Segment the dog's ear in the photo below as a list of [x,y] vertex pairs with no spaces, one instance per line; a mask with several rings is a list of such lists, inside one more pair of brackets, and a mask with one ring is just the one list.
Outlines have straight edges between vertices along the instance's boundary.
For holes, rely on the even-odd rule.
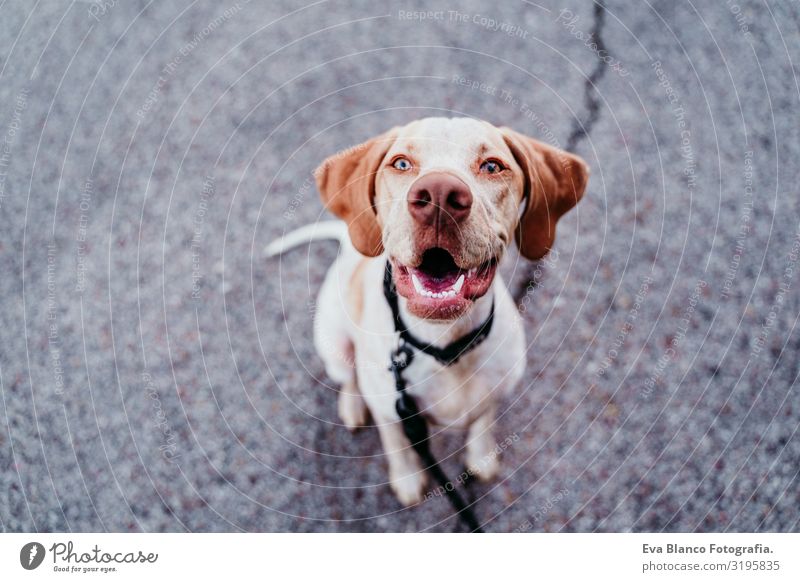
[[380,255],[383,251],[381,231],[374,206],[376,175],[385,156],[395,139],[397,132],[395,128],[364,143],[347,149],[328,158],[315,170],[316,181],[323,203],[332,213],[346,222],[351,240],[355,248],[364,255],[371,257]]
[[554,243],[556,226],[558,219],[577,204],[583,196],[589,178],[589,167],[580,157],[503,127],[501,131],[507,144],[524,174],[524,199],[526,206],[517,228],[516,238],[520,253],[526,258],[532,260],[541,258],[548,253]]

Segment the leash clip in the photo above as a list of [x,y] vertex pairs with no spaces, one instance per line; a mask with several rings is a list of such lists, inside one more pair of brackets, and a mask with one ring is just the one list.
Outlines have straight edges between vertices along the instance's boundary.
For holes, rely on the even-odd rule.
[[405,388],[405,381],[402,377],[403,370],[409,366],[413,359],[413,350],[401,340],[401,342],[397,349],[391,354],[391,363],[388,369],[393,373],[397,390],[402,392]]

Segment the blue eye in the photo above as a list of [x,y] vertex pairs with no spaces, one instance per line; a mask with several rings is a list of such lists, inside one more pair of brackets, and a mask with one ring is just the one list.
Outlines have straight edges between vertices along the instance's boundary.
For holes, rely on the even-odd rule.
[[495,160],[487,160],[482,163],[480,167],[480,171],[484,173],[493,174],[499,173],[505,169],[503,165],[499,161]]
[[402,157],[398,157],[391,165],[396,169],[402,171],[407,171],[411,169],[412,165],[410,161],[406,158]]

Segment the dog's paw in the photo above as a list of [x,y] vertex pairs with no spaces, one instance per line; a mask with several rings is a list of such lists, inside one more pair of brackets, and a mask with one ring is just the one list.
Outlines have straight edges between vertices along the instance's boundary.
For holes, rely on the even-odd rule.
[[338,403],[338,412],[340,419],[347,429],[352,432],[366,425],[368,421],[369,415],[368,409],[362,397],[359,393],[348,390],[344,390],[339,394]]
[[493,450],[486,454],[480,455],[468,449],[466,461],[467,469],[470,475],[475,477],[482,482],[487,482],[496,478],[500,470],[500,463],[499,456]]
[[402,476],[390,475],[390,485],[395,495],[402,504],[407,507],[423,502],[426,483],[425,474],[420,471],[413,473],[409,473]]

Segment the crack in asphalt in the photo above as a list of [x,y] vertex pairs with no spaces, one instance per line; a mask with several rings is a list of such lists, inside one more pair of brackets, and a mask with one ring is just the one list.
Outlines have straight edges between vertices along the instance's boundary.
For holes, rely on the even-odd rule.
[[[607,66],[598,55],[606,49],[602,34],[605,22],[605,6],[600,2],[595,2],[593,12],[593,22],[590,36],[596,44],[597,64],[585,81],[583,86],[585,108],[587,113],[584,122],[577,115],[573,122],[573,127],[566,141],[565,149],[570,152],[574,151],[580,141],[589,135],[600,114],[600,101],[596,86],[605,74]],[[515,300],[519,306],[525,295],[529,292],[539,287],[540,261],[534,261],[528,269],[528,275],[523,279],[514,295]]]
[[566,151],[573,151],[579,142],[590,133],[599,116],[600,110],[600,100],[595,87],[605,74],[607,67],[605,63],[598,55],[602,52],[607,52],[602,35],[605,22],[605,9],[602,3],[596,2],[594,6],[593,17],[593,26],[590,35],[595,41],[598,57],[597,64],[591,74],[584,82],[584,101],[588,115],[585,121],[581,122],[577,117],[574,121],[573,128],[566,142]]

